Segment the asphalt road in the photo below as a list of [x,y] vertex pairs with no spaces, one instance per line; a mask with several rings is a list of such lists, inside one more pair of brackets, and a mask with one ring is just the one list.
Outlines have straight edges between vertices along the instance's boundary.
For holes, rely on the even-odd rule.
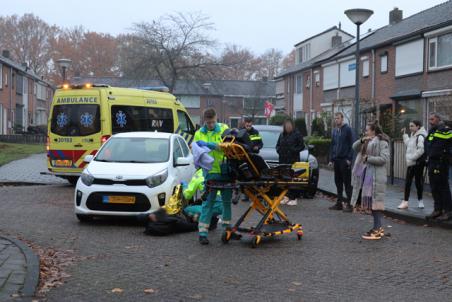
[[[220,242],[221,230],[210,234],[211,245],[205,246],[198,245],[196,233],[176,235],[168,237],[148,237],[142,234],[142,227],[130,221],[102,220],[89,224],[80,224],[73,213],[72,204],[73,187],[55,184],[54,186],[0,187],[0,232],[22,237],[41,247],[71,252],[77,260],[65,270],[70,276],[63,285],[50,291],[42,300],[53,301],[449,301],[452,294],[452,234],[450,230],[400,224],[390,220],[383,221],[391,236],[379,241],[362,241],[359,235],[371,227],[371,217],[326,210],[330,202],[320,198],[302,201],[297,207],[284,207],[294,222],[300,222],[304,225],[305,235],[303,241],[297,241],[295,234],[265,241],[256,249],[252,249],[249,242],[232,242],[226,246]],[[233,208],[235,218],[244,211],[246,204],[241,203]]]

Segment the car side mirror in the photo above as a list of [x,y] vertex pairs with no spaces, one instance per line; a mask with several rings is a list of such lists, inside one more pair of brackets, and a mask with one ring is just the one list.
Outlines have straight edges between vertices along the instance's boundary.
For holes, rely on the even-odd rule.
[[87,163],[88,163],[92,161],[94,157],[94,155],[86,155],[84,158],[84,162]]
[[182,166],[186,166],[190,165],[190,161],[189,158],[182,157],[178,157],[175,162],[175,167]]

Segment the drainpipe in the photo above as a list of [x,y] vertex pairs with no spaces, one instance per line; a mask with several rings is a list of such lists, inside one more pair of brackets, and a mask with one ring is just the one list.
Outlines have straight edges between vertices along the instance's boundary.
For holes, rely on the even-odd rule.
[[[310,124],[310,130],[312,131],[312,109],[313,99],[312,101],[313,95],[313,81],[312,76],[313,78],[313,71],[311,67],[310,72],[310,104],[309,108]],[[312,134],[312,132],[310,133]]]
[[[376,50],[372,49],[371,54],[371,60],[372,64],[371,66],[372,70],[371,79],[371,99],[374,100],[375,100],[375,82],[376,84],[375,75],[375,51]],[[377,116],[376,118],[379,119],[379,107],[380,109],[379,104],[375,104],[377,108],[376,110]]]
[[11,66],[10,69],[9,81],[10,95],[10,125],[11,125],[10,129],[10,133],[12,134],[14,127],[13,123],[14,117],[12,104],[13,104],[12,98],[13,96],[12,90],[13,84],[13,79],[12,77],[13,69]]

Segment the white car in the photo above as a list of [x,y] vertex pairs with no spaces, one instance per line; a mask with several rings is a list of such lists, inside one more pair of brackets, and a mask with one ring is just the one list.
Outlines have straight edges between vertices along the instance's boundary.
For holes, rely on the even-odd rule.
[[176,185],[182,181],[189,182],[195,172],[193,156],[184,138],[177,134],[152,132],[129,132],[114,135],[102,146],[95,156],[87,155],[84,160],[90,164],[84,170],[76,185],[74,199],[75,213],[80,221],[88,221],[94,216],[104,215],[121,216],[126,216],[153,212],[163,206],[172,194]]

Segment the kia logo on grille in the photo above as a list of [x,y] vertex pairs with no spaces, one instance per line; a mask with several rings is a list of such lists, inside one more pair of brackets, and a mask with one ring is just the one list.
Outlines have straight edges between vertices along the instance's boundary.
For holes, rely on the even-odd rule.
[[115,179],[120,180],[124,179],[123,178],[123,176],[119,175],[115,177]]

